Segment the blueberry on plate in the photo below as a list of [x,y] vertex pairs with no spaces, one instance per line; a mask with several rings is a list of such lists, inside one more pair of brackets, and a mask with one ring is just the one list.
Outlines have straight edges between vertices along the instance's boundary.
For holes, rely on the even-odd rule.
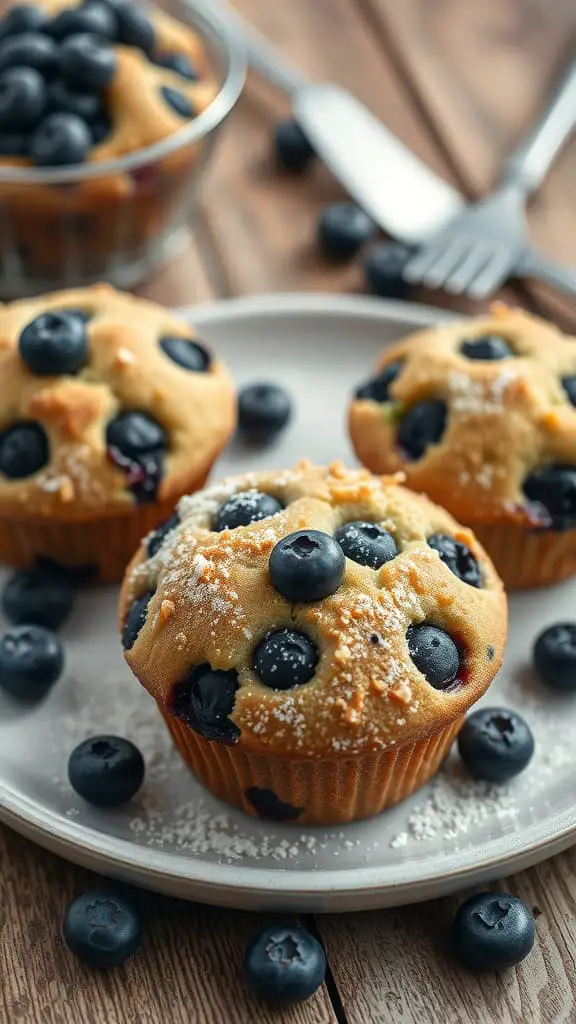
[[69,907],[63,919],[63,934],[66,944],[75,955],[90,966],[102,968],[121,964],[136,952],[141,943],[141,927],[136,910],[124,894],[113,888],[102,887],[84,893],[75,899]]
[[233,713],[237,690],[239,686],[237,673],[233,670],[215,670],[207,663],[193,668],[186,679],[176,685],[173,692],[171,709],[174,715],[182,720],[191,728],[207,740],[228,744],[236,743],[241,735],[240,730],[229,716]]
[[546,524],[557,530],[570,529],[576,525],[576,465],[564,464],[551,464],[535,470],[528,476],[524,483],[524,492],[529,501],[544,513]]
[[315,155],[314,151],[303,131],[296,121],[292,119],[286,119],[277,124],[274,134],[274,147],[277,164],[283,170],[295,173],[303,172],[311,162]]
[[361,521],[352,521],[337,529],[335,535],[335,539],[343,550],[345,556],[358,564],[376,569],[397,556],[398,550],[396,542],[392,535],[378,524]]
[[40,315],[24,327],[20,335],[18,345],[20,358],[32,373],[47,376],[78,373],[86,363],[88,355],[88,338],[84,322],[81,318],[67,311],[50,311]]
[[55,565],[43,565],[38,567],[18,571],[11,576],[2,591],[2,609],[7,619],[16,625],[28,624],[42,626],[56,631],[68,618],[72,610],[75,594],[74,588],[69,574]]
[[497,361],[516,356],[506,339],[496,335],[485,335],[476,338],[466,339],[461,343],[460,350],[461,354],[471,360],[486,361]]
[[414,460],[420,459],[431,445],[436,444],[440,441],[445,430],[447,414],[445,402],[438,399],[425,399],[410,407],[403,416],[400,422],[398,433],[398,443],[403,454],[407,459]]
[[6,132],[28,130],[36,125],[41,118],[46,107],[46,89],[44,80],[40,73],[31,68],[15,67],[7,70],[0,75],[0,132]]
[[176,512],[167,519],[148,537],[147,544],[147,553],[149,558],[153,558],[162,545],[165,539],[180,523],[179,514]]
[[53,632],[40,626],[30,625],[21,625],[10,629],[0,638],[0,687],[16,699],[28,702],[34,702],[43,698],[61,675],[64,664],[64,653],[59,641]]
[[21,35],[25,33],[37,33],[43,30],[47,20],[46,14],[36,5],[26,3],[12,6],[0,21],[0,42],[11,36]]
[[284,628],[267,634],[255,649],[253,660],[253,668],[256,675],[263,684],[274,690],[287,690],[305,684],[313,677],[318,661],[318,652],[315,645],[306,634],[292,629]]
[[110,84],[114,76],[116,68],[116,55],[109,42],[89,33],[83,33],[66,38],[60,47],[59,60],[59,69],[65,83],[71,87],[87,91],[100,91]]
[[224,530],[230,530],[249,525],[253,522],[260,521],[276,514],[284,508],[279,501],[270,495],[252,489],[234,495],[223,504],[218,511],[213,529],[217,532]]
[[367,252],[363,262],[364,277],[367,293],[377,296],[389,298],[404,299],[409,295],[409,286],[403,277],[404,268],[412,253],[409,248],[400,243],[394,242],[382,242],[376,244]]
[[279,1005],[289,1005],[298,1003],[310,998],[324,981],[326,969],[326,958],[323,948],[316,938],[303,929],[292,925],[277,925],[263,932],[252,939],[247,948],[244,960],[244,974],[247,985],[256,996],[266,1002]]
[[406,635],[409,653],[416,667],[435,689],[443,690],[450,686],[457,678],[460,668],[460,656],[457,646],[447,632],[438,627],[424,623],[410,626]]
[[518,713],[506,708],[481,708],[468,716],[458,736],[458,751],[467,770],[474,778],[497,783],[505,782],[522,772],[531,760],[534,750],[534,740],[531,730],[525,721]]
[[381,404],[390,400],[389,390],[391,385],[398,377],[402,369],[403,364],[399,361],[395,361],[385,366],[376,377],[372,378],[357,388],[355,394],[355,399],[366,399],[374,401]]
[[130,650],[136,641],[140,631],[145,623],[149,603],[154,595],[154,591],[148,591],[135,600],[128,611],[124,622],[121,639],[124,650]]
[[185,119],[192,119],[195,115],[195,110],[191,101],[185,94],[178,90],[168,86],[160,86],[160,93],[167,104],[176,114]]
[[36,166],[57,167],[76,165],[84,162],[92,145],[92,137],[86,122],[76,115],[69,113],[55,113],[46,117],[31,137],[29,145],[29,154],[32,161]]
[[206,348],[196,340],[177,336],[164,336],[159,340],[160,347],[166,356],[179,366],[192,372],[207,372],[211,364],[211,357]]
[[114,40],[118,30],[117,20],[112,5],[92,0],[77,7],[62,10],[49,22],[44,31],[57,41],[61,41],[70,36],[87,33],[96,35],[104,39]]
[[34,474],[43,468],[49,461],[49,444],[47,436],[42,426],[34,421],[20,421],[12,425],[0,433],[0,474],[10,479],[22,479]]
[[47,99],[48,110],[52,113],[70,113],[76,115],[91,126],[104,114],[100,96],[95,92],[83,92],[70,87],[60,80],[56,80],[49,84]]
[[268,442],[278,435],[287,425],[292,413],[292,404],[289,394],[278,384],[262,382],[248,385],[241,389],[238,396],[238,433],[247,440],[262,443]]
[[171,71],[192,82],[198,81],[200,76],[197,69],[187,55],[182,53],[161,53],[154,56],[153,63],[166,69]]
[[544,685],[559,692],[570,693],[576,693],[576,622],[564,622],[550,626],[539,635],[534,646],[534,665],[540,680]]
[[433,534],[428,539],[428,545],[437,552],[441,559],[456,577],[466,583],[477,588],[482,588],[482,576],[478,562],[466,544],[446,534]]
[[145,772],[144,760],[138,748],[131,741],[112,735],[103,735],[89,738],[79,744],[71,753],[68,763],[68,777],[73,790],[89,803],[102,807],[118,806],[131,800],[141,787]]
[[341,547],[333,537],[321,531],[307,529],[295,532],[281,539],[272,550],[269,561],[269,570],[271,582],[275,589],[289,601],[294,603],[319,601],[334,593],[339,587],[345,572],[345,557]]
[[152,25],[142,8],[127,0],[120,0],[114,3],[114,9],[118,22],[118,28],[117,41],[125,45],[134,47],[141,50],[149,57],[153,54],[155,46],[155,33]]
[[517,897],[502,892],[484,892],[473,895],[460,905],[455,917],[452,933],[452,942],[455,952],[465,967],[475,971],[486,971],[501,970],[518,964],[529,954],[534,944],[535,928],[533,915],[526,905]]
[[46,79],[56,72],[58,60],[58,49],[54,41],[46,35],[36,32],[26,32],[18,35],[12,35],[0,43],[0,72],[13,67],[31,68],[41,73]]
[[374,222],[359,206],[351,202],[340,202],[326,206],[319,219],[317,233],[320,250],[327,259],[334,262],[346,261],[356,255],[361,247],[371,241],[375,234],[376,226]]

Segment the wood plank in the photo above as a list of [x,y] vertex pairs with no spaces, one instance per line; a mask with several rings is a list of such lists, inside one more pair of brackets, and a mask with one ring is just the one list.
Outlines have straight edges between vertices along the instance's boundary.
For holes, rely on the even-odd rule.
[[209,267],[201,254],[197,230],[190,238],[184,250],[159,269],[152,277],[137,289],[137,294],[170,307],[177,307],[210,300],[218,293],[217,280],[211,275]]

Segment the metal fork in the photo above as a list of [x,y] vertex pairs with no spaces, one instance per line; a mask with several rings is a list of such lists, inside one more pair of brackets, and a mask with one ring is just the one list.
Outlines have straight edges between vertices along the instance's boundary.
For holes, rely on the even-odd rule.
[[411,283],[421,283],[431,288],[442,288],[453,294],[466,294],[475,299],[484,298],[499,287],[514,271],[523,251],[529,245],[525,216],[526,198],[539,187],[558,152],[576,125],[576,61],[572,61],[543,117],[529,138],[507,159],[500,188],[485,198],[464,208],[440,231],[432,236],[407,263],[403,277]]

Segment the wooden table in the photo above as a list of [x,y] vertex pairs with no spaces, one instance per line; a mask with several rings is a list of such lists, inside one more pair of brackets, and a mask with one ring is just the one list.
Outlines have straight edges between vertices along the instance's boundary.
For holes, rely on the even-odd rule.
[[[2,828],[0,832],[0,1020],[9,1024],[269,1024],[377,1024],[512,1024],[576,1022],[576,851],[501,883],[528,901],[537,915],[538,946],[519,968],[498,976],[474,977],[460,970],[446,950],[446,935],[457,899],[445,899],[431,905],[305,921],[324,941],[330,966],[326,984],[307,1005],[275,1013],[249,999],[241,983],[241,958],[246,939],[267,923],[264,917],[181,904],[151,895],[141,896],[147,917],[143,950],[129,965],[104,974],[85,969],[66,950],[59,936],[60,918],[71,897],[96,880]],[[527,128],[575,43],[576,7],[573,0],[243,0],[237,5],[284,51],[317,78],[330,78],[347,86],[422,158],[470,197],[483,193],[496,176],[504,154]],[[330,270],[316,257],[313,240],[317,213],[325,203],[341,197],[341,190],[320,166],[300,180],[283,177],[272,168],[269,145],[271,125],[286,106],[259,82],[252,81],[223,136],[189,252],[144,290],[171,305],[222,296],[283,290],[360,290],[359,266]],[[576,140],[565,149],[534,206],[530,219],[534,237],[551,255],[576,263]],[[524,285],[506,289],[506,298],[553,316],[576,332],[576,306],[558,300],[546,288]]]

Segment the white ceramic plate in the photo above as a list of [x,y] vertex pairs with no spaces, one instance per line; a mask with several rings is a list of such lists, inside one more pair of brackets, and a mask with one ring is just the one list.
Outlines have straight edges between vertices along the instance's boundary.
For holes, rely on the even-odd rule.
[[[532,725],[538,750],[530,767],[508,788],[496,790],[465,780],[455,755],[432,784],[401,806],[372,820],[334,832],[261,824],[215,801],[198,786],[175,755],[152,703],[124,666],[116,634],[116,588],[84,593],[63,633],[68,660],[66,674],[43,705],[26,712],[0,700],[0,816],[10,825],[55,852],[101,872],[185,898],[239,907],[338,911],[379,907],[429,898],[533,864],[576,841],[573,744],[576,733],[576,700],[551,695],[538,685],[530,670],[531,645],[539,629],[575,613],[576,582],[511,598],[511,632],[504,667],[489,695],[489,703],[519,707]],[[215,475],[269,465],[288,465],[305,455],[321,462],[337,457],[352,458],[344,427],[346,401],[353,384],[367,374],[382,346],[414,328],[447,315],[409,305],[354,298],[283,296],[223,303],[189,313],[205,337],[230,364],[239,382],[267,378],[280,381],[291,390],[297,405],[295,423],[273,450],[255,454],[233,445],[216,468]],[[66,778],[67,757],[73,746],[86,736],[107,731],[127,735],[140,745],[148,764],[146,783],[132,807],[108,813],[89,808],[71,791]]]

